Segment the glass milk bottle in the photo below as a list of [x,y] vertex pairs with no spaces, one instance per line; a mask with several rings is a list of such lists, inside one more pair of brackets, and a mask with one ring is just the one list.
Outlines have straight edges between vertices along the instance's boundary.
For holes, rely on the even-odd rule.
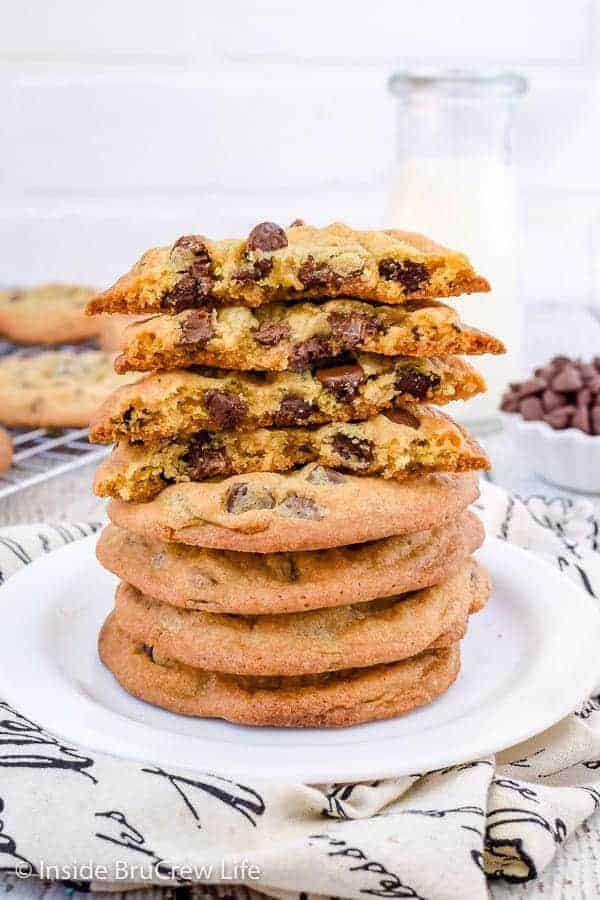
[[397,100],[397,158],[392,176],[386,222],[390,226],[422,232],[440,242],[468,254],[475,268],[490,281],[493,293],[467,296],[452,301],[464,321],[500,337],[508,347],[506,356],[474,357],[470,360],[485,376],[489,392],[466,403],[451,403],[450,414],[481,432],[499,427],[498,407],[505,385],[520,375],[522,316],[517,283],[517,190],[510,145],[512,114],[516,99],[527,90],[527,82],[515,74],[490,75],[451,71],[433,76],[400,71],[388,83]]

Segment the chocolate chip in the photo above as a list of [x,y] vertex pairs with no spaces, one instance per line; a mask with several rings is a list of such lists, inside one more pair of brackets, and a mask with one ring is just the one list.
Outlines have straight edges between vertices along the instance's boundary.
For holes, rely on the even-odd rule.
[[228,474],[230,467],[230,463],[223,448],[213,445],[211,435],[204,431],[195,435],[190,439],[188,448],[181,460],[186,464],[190,478],[196,481]]
[[204,405],[213,420],[223,429],[235,428],[241,424],[247,412],[247,403],[240,396],[222,391],[218,390],[208,390],[204,396]]
[[410,293],[418,291],[429,279],[429,275],[425,265],[411,260],[399,261],[392,259],[385,259],[380,261],[379,266],[379,273],[385,280],[399,282],[403,287],[405,292]]
[[274,416],[273,422],[278,427],[289,427],[300,423],[308,419],[313,411],[312,405],[299,396],[290,394],[281,399],[279,408]]
[[304,226],[307,224],[306,223],[303,219],[299,218],[295,218],[291,223],[289,227],[291,228],[293,227],[297,227]]
[[351,401],[357,394],[359,385],[364,381],[364,371],[361,366],[357,364],[330,367],[315,371],[315,378],[329,391],[339,400],[343,402]]
[[335,485],[343,483],[347,480],[342,474],[331,468],[323,466],[317,466],[311,470],[306,479],[313,484],[320,486]]
[[575,404],[578,408],[581,407],[586,407],[590,405],[594,396],[592,390],[589,388],[584,388],[578,392],[575,397]]
[[395,424],[407,426],[416,429],[420,428],[420,418],[409,410],[400,408],[384,412],[386,417]]
[[591,421],[592,433],[595,435],[600,435],[600,406],[596,406],[591,409],[590,415]]
[[543,418],[544,412],[541,400],[537,397],[533,396],[528,396],[519,402],[519,411],[525,420],[538,420]]
[[185,318],[180,324],[180,334],[178,343],[188,345],[193,344],[199,347],[203,346],[214,336],[214,330],[211,312],[204,310],[190,311]]
[[553,379],[551,386],[554,391],[565,392],[571,392],[579,390],[583,385],[583,380],[579,371],[573,365],[565,365]]
[[240,514],[251,510],[260,509],[272,509],[275,505],[275,501],[271,493],[265,488],[257,486],[251,486],[246,482],[242,482],[232,485],[227,491],[225,504],[228,512],[234,514]]
[[297,344],[292,349],[290,355],[289,366],[292,371],[301,371],[320,361],[331,358],[331,346],[325,337],[315,336],[305,341]]
[[586,383],[595,378],[597,374],[595,367],[591,364],[584,364],[580,366],[580,372],[583,379],[585,383]]
[[501,409],[506,412],[517,412],[519,408],[519,402],[517,394],[510,390],[503,395],[501,403]]
[[403,394],[407,394],[418,400],[422,400],[426,398],[431,390],[435,389],[441,382],[441,377],[435,373],[427,373],[412,369],[407,368],[400,371],[397,376],[395,382],[395,389]]
[[252,251],[258,251],[269,252],[284,248],[288,246],[288,242],[286,234],[283,228],[272,222],[264,222],[255,226],[250,233],[247,243],[247,248]]
[[271,258],[266,257],[254,262],[251,268],[240,269],[233,274],[233,280],[240,283],[250,283],[259,281],[270,273],[273,267],[273,262]]
[[585,433],[591,434],[592,430],[590,412],[587,406],[582,405],[577,408],[571,419],[571,427],[579,429]]
[[378,317],[360,313],[331,313],[328,317],[333,339],[341,345],[342,349],[351,349],[365,342],[370,338],[383,331],[384,325]]
[[522,398],[543,391],[547,386],[547,381],[540,377],[534,377],[521,384],[518,389],[519,396]]
[[141,647],[144,653],[149,659],[153,660],[153,647],[149,645],[145,644],[142,644]]
[[565,405],[554,410],[544,416],[544,421],[556,430],[560,430],[569,427],[575,410],[573,406],[569,405]]
[[260,326],[254,333],[254,340],[258,343],[264,346],[274,346],[281,342],[290,338],[291,334],[291,330],[288,325],[281,323],[273,323],[263,322]]
[[290,493],[283,501],[279,503],[276,509],[276,513],[281,516],[309,520],[321,520],[324,516],[324,511],[310,498],[301,496],[295,493]]
[[196,235],[187,235],[179,238],[173,245],[170,252],[170,262],[177,271],[188,272],[198,276],[210,274],[210,266],[211,260],[206,245],[202,236]]
[[332,443],[332,449],[336,453],[345,461],[363,466],[367,466],[373,461],[373,444],[370,440],[356,436],[351,436],[342,432],[339,432],[333,436]]
[[542,392],[541,399],[542,405],[545,412],[549,412],[563,405],[565,401],[563,396],[550,389],[547,389]]
[[299,268],[298,273],[298,277],[306,289],[325,288],[332,287],[339,287],[341,283],[341,279],[334,273],[326,263],[317,263],[312,255],[309,255]]
[[182,277],[171,290],[162,297],[161,302],[161,309],[174,313],[178,313],[185,309],[193,308],[199,304],[199,296],[197,280],[190,274]]

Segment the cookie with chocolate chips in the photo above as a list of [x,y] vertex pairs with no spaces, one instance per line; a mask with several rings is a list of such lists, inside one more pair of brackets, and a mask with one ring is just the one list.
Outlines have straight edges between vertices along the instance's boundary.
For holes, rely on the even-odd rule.
[[[112,500],[108,506],[108,514],[114,524],[146,538],[210,548],[247,552],[270,553],[338,547],[431,528],[452,520],[479,496],[477,478],[471,473],[447,473],[399,481],[377,477],[355,476],[312,464],[288,473],[254,472],[209,482],[187,482],[167,487],[152,501],[141,503]],[[303,499],[313,511],[311,519],[294,515],[290,497]]]
[[[465,510],[450,521],[427,530],[334,549],[261,554],[203,548],[164,542],[111,525],[103,530],[96,548],[98,559],[104,567],[145,594],[179,608],[216,613],[258,615],[295,612],[371,601],[379,597],[425,588],[453,576],[483,541],[483,527],[474,513]],[[233,495],[227,498],[230,513],[238,516],[253,509],[274,510],[276,501],[270,491],[252,491],[248,484],[234,485]]]
[[233,429],[249,430],[266,426],[289,427],[297,425],[314,425],[334,421],[363,420],[400,403],[425,401],[435,404],[443,404],[456,400],[466,400],[485,389],[484,381],[472,366],[458,357],[416,359],[412,357],[391,358],[359,353],[352,363],[318,366],[312,371],[257,374],[209,370],[184,371],[178,370],[158,373],[112,393],[97,411],[91,424],[90,437],[93,442],[106,443],[124,439],[134,442],[154,442],[160,439],[202,430],[215,431]]
[[[153,445],[119,442],[112,453],[97,469],[94,482],[95,493],[128,501],[152,500],[166,485],[255,472],[282,472],[312,461],[333,469],[400,480],[413,476],[445,471],[449,472],[488,469],[489,461],[484,451],[466,431],[437,409],[416,404],[408,410],[392,411],[389,415],[381,414],[362,422],[352,423],[337,422],[314,428],[259,428],[245,433],[237,430],[216,432],[202,431],[189,435],[179,435]],[[302,519],[319,519],[320,509],[289,493],[285,503],[279,506],[279,515]]]
[[114,373],[113,355],[93,350],[82,352],[45,350],[38,352],[17,353],[6,356],[0,360],[0,422],[8,426],[36,428],[86,427],[99,404],[116,388],[135,380],[134,375],[120,376]]
[[114,613],[108,617],[100,633],[98,646],[100,658],[126,691],[152,704],[182,715],[216,718],[256,726],[299,727],[340,727],[399,716],[430,702],[448,689],[460,672],[460,656],[458,642],[445,649],[432,649],[397,662],[309,675],[291,676],[263,676],[235,675],[191,667],[155,653],[153,649],[131,639],[120,629]]
[[414,656],[427,649],[447,647],[464,637],[469,616],[483,607],[490,593],[490,583],[482,568],[472,558],[464,561],[454,575],[427,588],[326,609],[280,614],[276,610],[260,615],[225,615],[199,610],[177,608],[142,593],[131,585],[122,582],[116,591],[115,616],[118,627],[131,639],[152,648],[153,656],[170,658],[192,667],[243,675],[272,675],[295,676],[392,662]]
[[235,302],[243,306],[254,307],[280,300],[288,301],[302,297],[331,297],[342,295],[399,305],[410,299],[447,297],[490,290],[487,280],[476,273],[465,255],[438,244],[419,234],[397,230],[359,231],[337,222],[321,229],[297,222],[286,229],[274,222],[263,222],[254,226],[246,238],[215,241],[199,234],[182,236],[171,245],[148,250],[137,264],[110,288],[89,301],[89,313],[170,314],[215,304]]
[[238,305],[215,309],[187,311],[175,316],[156,316],[133,325],[125,333],[122,353],[117,362],[118,372],[165,370],[201,365],[240,370],[273,371],[291,370],[301,372],[321,365],[334,365],[339,356],[364,352],[387,356],[413,356],[417,357],[503,353],[504,347],[500,341],[487,334],[462,323],[454,309],[432,301],[414,301],[398,307],[374,305],[347,299],[319,303],[273,304],[252,311]]
[[58,283],[49,283],[28,287],[17,287],[0,291],[0,335],[20,344],[33,345],[40,344],[47,345],[88,341],[99,334],[102,320],[89,318],[85,313],[86,305],[96,292],[93,288],[74,284]]

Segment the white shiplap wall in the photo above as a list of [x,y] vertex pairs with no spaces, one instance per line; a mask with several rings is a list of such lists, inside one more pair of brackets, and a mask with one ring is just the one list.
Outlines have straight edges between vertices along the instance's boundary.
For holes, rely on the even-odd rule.
[[355,0],[306,0],[295,2],[225,0],[211,4],[197,0],[107,0],[93,5],[72,0],[34,1],[5,5],[0,32],[0,283],[66,277],[106,283],[146,247],[192,229],[217,234],[242,232],[262,217],[286,222],[299,215],[319,224],[335,217],[358,223],[382,223],[386,176],[393,154],[393,103],[386,90],[387,75],[403,65],[492,65],[524,71],[532,85],[519,113],[516,144],[523,191],[523,289],[527,298],[600,303],[600,19],[594,0],[540,0],[495,2],[422,0],[418,4],[381,0],[366,5]]

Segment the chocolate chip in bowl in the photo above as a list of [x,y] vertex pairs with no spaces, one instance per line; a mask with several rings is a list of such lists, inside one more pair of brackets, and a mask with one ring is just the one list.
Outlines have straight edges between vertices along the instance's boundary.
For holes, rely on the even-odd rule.
[[536,368],[530,377],[522,382],[512,383],[502,397],[501,410],[508,414],[504,418],[507,427],[525,457],[529,459],[533,468],[545,479],[562,487],[587,492],[600,492],[600,360],[599,356],[588,362],[564,356],[556,356],[543,366]]

